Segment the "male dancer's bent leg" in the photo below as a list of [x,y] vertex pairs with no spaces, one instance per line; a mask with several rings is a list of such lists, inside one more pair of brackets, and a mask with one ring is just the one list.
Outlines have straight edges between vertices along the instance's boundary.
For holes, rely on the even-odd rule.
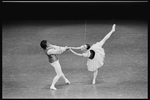
[[54,61],[56,62],[50,64],[54,67],[54,68],[57,75],[54,77],[52,84],[51,83],[50,89],[57,90],[55,87],[56,82],[58,81],[61,76],[64,78],[65,82],[70,84],[69,80],[66,78],[62,71],[61,67],[59,63],[59,61]]

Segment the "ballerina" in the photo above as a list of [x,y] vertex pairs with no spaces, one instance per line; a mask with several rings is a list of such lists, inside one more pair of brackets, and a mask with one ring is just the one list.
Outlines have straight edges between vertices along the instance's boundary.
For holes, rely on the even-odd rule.
[[[93,79],[92,84],[95,84],[96,83],[96,79],[98,72],[98,68],[102,67],[104,63],[105,53],[104,49],[102,47],[106,41],[111,35],[114,31],[115,33],[115,29],[116,25],[114,24],[112,27],[112,29],[101,41],[96,43],[91,46],[88,44],[83,45],[79,47],[70,47],[70,51],[75,54],[79,56],[87,57],[88,58],[87,63],[87,67],[88,71],[90,71],[94,72],[93,75]],[[82,49],[80,50],[84,52],[81,54],[77,53],[71,49]]]

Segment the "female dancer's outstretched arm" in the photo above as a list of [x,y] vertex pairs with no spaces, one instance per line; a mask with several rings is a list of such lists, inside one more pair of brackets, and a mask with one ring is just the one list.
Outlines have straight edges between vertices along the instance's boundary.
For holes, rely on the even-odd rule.
[[72,49],[82,49],[82,46],[78,47],[69,47]]
[[81,54],[77,53],[70,48],[70,51],[76,55],[85,57],[89,57],[89,55],[90,54],[86,53]]

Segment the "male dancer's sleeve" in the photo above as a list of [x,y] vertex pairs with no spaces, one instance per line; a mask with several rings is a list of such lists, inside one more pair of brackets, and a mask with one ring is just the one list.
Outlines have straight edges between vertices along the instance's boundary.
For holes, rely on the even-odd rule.
[[52,47],[55,47],[53,48],[58,49],[63,52],[67,50],[65,49],[69,49],[68,46],[63,47],[55,45],[52,45]]
[[64,52],[65,50],[66,52],[67,47],[58,47],[60,48],[50,49],[46,52],[49,54],[60,54]]

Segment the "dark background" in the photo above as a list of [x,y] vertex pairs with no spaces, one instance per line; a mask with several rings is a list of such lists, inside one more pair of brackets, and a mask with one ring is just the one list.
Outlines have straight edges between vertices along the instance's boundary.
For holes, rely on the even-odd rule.
[[117,19],[122,20],[126,19],[133,20],[146,20],[148,17],[148,2],[95,2],[91,3],[85,2],[87,3],[81,2],[68,3],[63,2],[53,3],[52,2],[46,3],[42,2],[44,3],[13,3],[3,2],[2,5],[2,20],[46,20],[59,20],[67,20],[71,19],[71,20],[81,19],[86,20],[84,19],[93,20],[93,19],[108,20]]

